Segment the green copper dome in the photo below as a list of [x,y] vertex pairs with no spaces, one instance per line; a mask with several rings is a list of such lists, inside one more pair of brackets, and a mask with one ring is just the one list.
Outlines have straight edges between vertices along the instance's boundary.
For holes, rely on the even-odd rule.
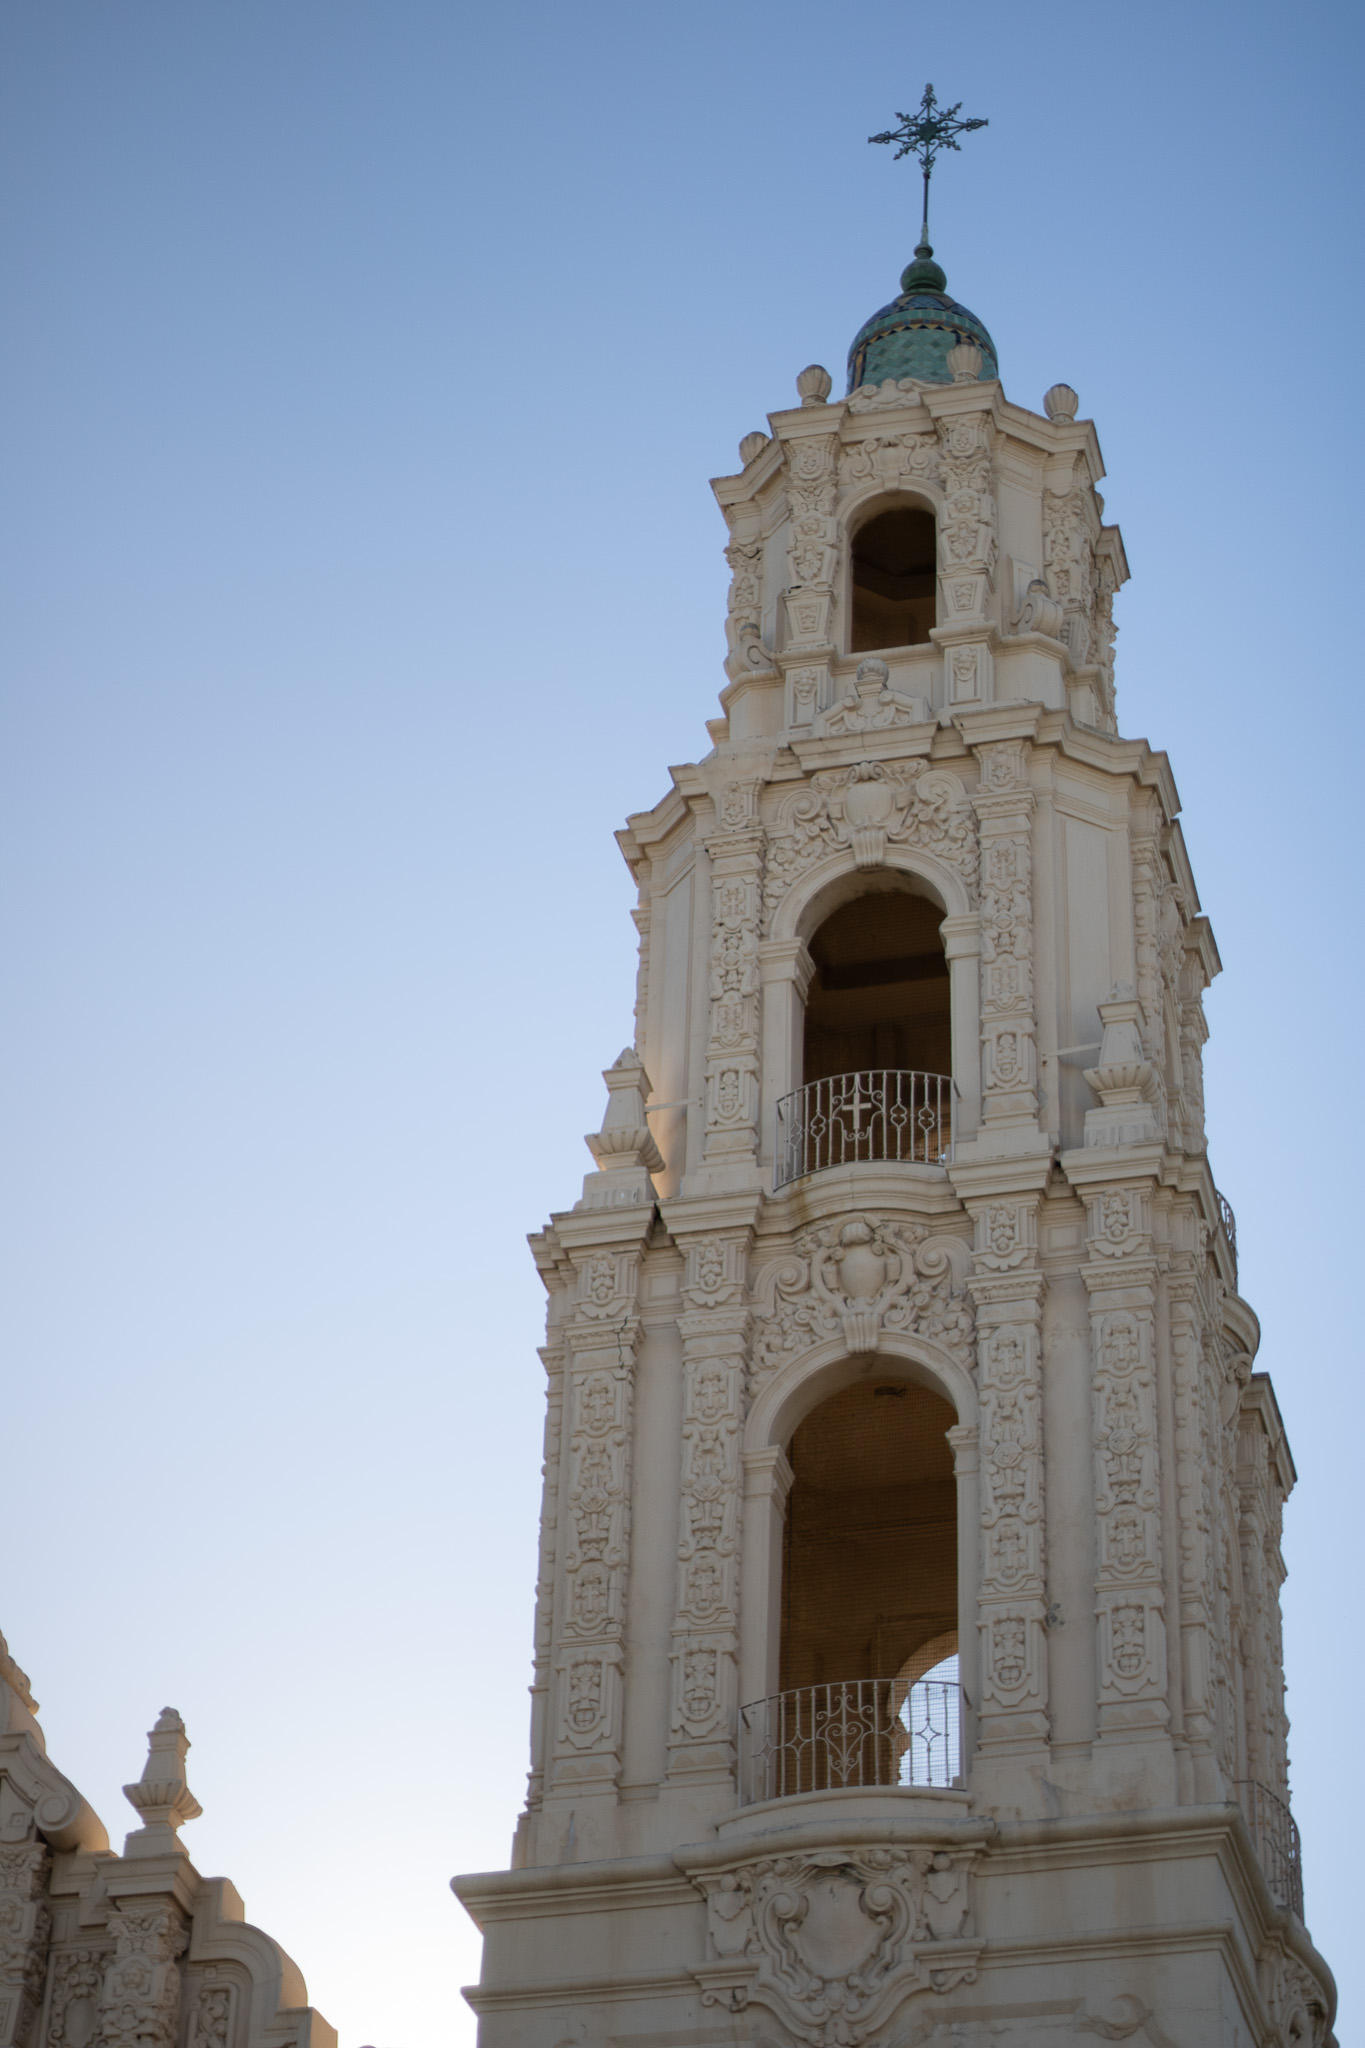
[[866,322],[853,341],[848,360],[848,392],[864,385],[908,378],[947,384],[953,380],[945,358],[960,343],[972,343],[981,353],[980,381],[998,378],[998,364],[993,341],[981,320],[946,294],[946,274],[932,259],[932,248],[921,242],[914,261],[901,275],[901,295]]

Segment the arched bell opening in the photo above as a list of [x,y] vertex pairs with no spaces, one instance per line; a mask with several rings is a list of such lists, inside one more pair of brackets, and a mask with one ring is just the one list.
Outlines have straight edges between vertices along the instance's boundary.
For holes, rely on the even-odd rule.
[[931,1664],[956,1651],[958,1619],[956,1479],[948,1430],[957,1422],[952,1406],[939,1392],[903,1379],[871,1380],[848,1386],[826,1398],[797,1425],[786,1453],[794,1475],[786,1506],[781,1617],[780,1683],[783,1690],[834,1681],[919,1676],[912,1660],[932,1648]]
[[953,1131],[952,1014],[950,970],[941,933],[942,907],[914,889],[910,878],[888,874],[829,911],[806,942],[813,966],[803,1011],[801,1087],[778,1104],[778,1186],[826,1168],[874,1160],[940,1166],[950,1155]]
[[919,504],[898,503],[869,517],[853,534],[850,546],[850,651],[855,653],[927,643],[937,619],[937,564],[936,521],[932,511]]
[[912,1380],[871,1377],[843,1386],[805,1415],[792,1434],[786,1452],[793,1476],[785,1505],[780,1606],[779,1694],[745,1711],[748,1797],[761,1798],[869,1786],[951,1786],[962,1773],[961,1693],[958,1683],[958,1490],[949,1433],[957,1418],[942,1393]]
[[949,1076],[952,1062],[949,968],[940,931],[943,911],[926,897],[903,889],[878,889],[843,903],[825,919],[807,943],[815,968],[806,998],[803,1038],[803,1083],[860,1070],[896,1068]]

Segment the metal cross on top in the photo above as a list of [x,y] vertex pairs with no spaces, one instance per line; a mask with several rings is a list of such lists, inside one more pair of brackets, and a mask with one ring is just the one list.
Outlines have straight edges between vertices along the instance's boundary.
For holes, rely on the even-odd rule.
[[989,122],[984,118],[959,119],[961,102],[944,109],[937,104],[932,84],[927,84],[918,113],[912,116],[897,112],[898,127],[868,138],[871,144],[897,144],[896,161],[908,154],[916,154],[922,166],[924,199],[921,243],[915,254],[931,255],[928,233],[929,184],[933,166],[940,148],[959,149],[957,135],[985,127]]

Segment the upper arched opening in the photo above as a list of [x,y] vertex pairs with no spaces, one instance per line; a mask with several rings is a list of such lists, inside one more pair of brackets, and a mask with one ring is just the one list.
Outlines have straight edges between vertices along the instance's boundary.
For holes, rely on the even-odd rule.
[[815,970],[805,1004],[803,1081],[807,1084],[829,1077],[870,1070],[915,1070],[929,1075],[952,1075],[949,971],[940,930],[943,911],[925,896],[902,889],[878,889],[848,899],[825,918],[808,942]]
[[894,505],[869,517],[853,535],[850,551],[851,620],[850,651],[854,653],[926,643],[937,620],[936,522],[932,510],[909,502]]

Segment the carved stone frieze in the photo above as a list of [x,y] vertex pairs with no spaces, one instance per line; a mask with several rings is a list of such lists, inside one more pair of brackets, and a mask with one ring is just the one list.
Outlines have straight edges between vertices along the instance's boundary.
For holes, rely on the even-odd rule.
[[704,2002],[737,2012],[763,2005],[808,2048],[859,2048],[885,2026],[903,1999],[916,1991],[946,1992],[975,1979],[982,1943],[972,1938],[971,1850],[869,1847],[773,1857],[696,1879],[705,1894],[712,1961],[700,1973]]
[[973,1330],[972,1303],[959,1281],[955,1247],[946,1240],[932,1240],[925,1226],[858,1215],[816,1227],[795,1239],[795,1256],[782,1262],[770,1276],[773,1306],[757,1327],[752,1352],[752,1374],[756,1385],[809,1349],[838,1336],[854,1354],[876,1351],[885,1332],[913,1333],[936,1342],[966,1366],[970,1364]]
[[921,848],[955,869],[974,898],[978,869],[978,848],[975,818],[961,782],[952,774],[913,763],[905,765],[878,762],[817,774],[806,788],[785,799],[770,835],[764,887],[765,929],[771,930],[773,915],[793,884],[812,866],[839,848],[851,849],[856,865],[870,867],[882,863],[888,844]]

